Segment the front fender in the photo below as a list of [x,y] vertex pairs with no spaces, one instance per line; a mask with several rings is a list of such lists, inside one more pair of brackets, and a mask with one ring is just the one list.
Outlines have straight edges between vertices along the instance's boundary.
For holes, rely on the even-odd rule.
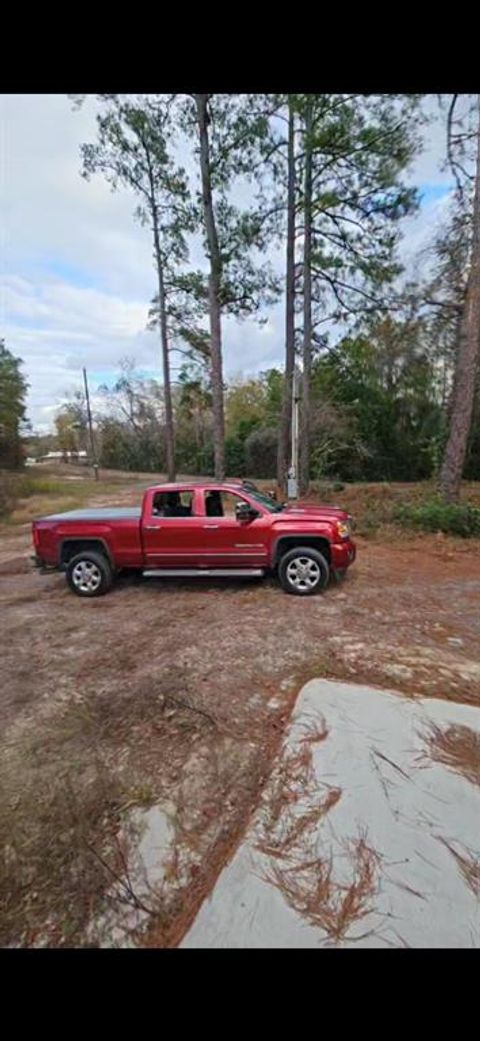
[[274,537],[271,544],[271,562],[273,567],[277,565],[282,548],[282,542],[293,539],[298,540],[299,544],[303,538],[308,539],[317,539],[321,542],[328,543],[329,548],[334,539],[335,533],[332,525],[327,523],[321,526],[317,524],[315,526],[306,524],[299,528],[289,528],[285,525],[284,529],[275,533]]

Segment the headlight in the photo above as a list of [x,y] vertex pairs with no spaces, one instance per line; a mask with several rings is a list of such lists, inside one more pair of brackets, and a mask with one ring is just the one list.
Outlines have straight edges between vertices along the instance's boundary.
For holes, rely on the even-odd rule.
[[337,523],[337,528],[338,534],[341,538],[346,539],[350,537],[351,531],[351,525],[349,521],[342,521]]

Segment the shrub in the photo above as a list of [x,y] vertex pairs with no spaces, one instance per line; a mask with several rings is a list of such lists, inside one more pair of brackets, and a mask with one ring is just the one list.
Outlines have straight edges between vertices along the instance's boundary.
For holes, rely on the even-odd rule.
[[0,470],[0,518],[8,516],[15,504],[16,494],[15,480],[12,474]]
[[473,537],[480,537],[480,509],[468,503],[448,504],[439,499],[434,499],[418,505],[405,504],[396,508],[393,515],[395,520],[403,526],[425,531],[442,532],[466,538]]

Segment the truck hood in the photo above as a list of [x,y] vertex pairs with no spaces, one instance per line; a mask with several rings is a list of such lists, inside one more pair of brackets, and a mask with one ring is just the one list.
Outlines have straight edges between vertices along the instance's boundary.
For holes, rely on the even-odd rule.
[[286,516],[294,518],[303,516],[308,518],[308,520],[323,520],[327,519],[340,520],[348,520],[349,514],[341,508],[329,505],[300,505],[287,505],[279,516]]

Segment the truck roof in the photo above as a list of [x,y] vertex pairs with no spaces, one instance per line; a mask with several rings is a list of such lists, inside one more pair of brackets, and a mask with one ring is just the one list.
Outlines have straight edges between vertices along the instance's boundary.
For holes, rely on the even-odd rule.
[[223,489],[227,491],[232,490],[237,490],[242,487],[247,493],[249,488],[244,486],[240,480],[224,481],[216,481],[212,479],[207,481],[191,480],[175,482],[166,482],[161,484],[149,486],[146,490],[149,491],[157,490],[174,491],[183,488],[188,488]]

